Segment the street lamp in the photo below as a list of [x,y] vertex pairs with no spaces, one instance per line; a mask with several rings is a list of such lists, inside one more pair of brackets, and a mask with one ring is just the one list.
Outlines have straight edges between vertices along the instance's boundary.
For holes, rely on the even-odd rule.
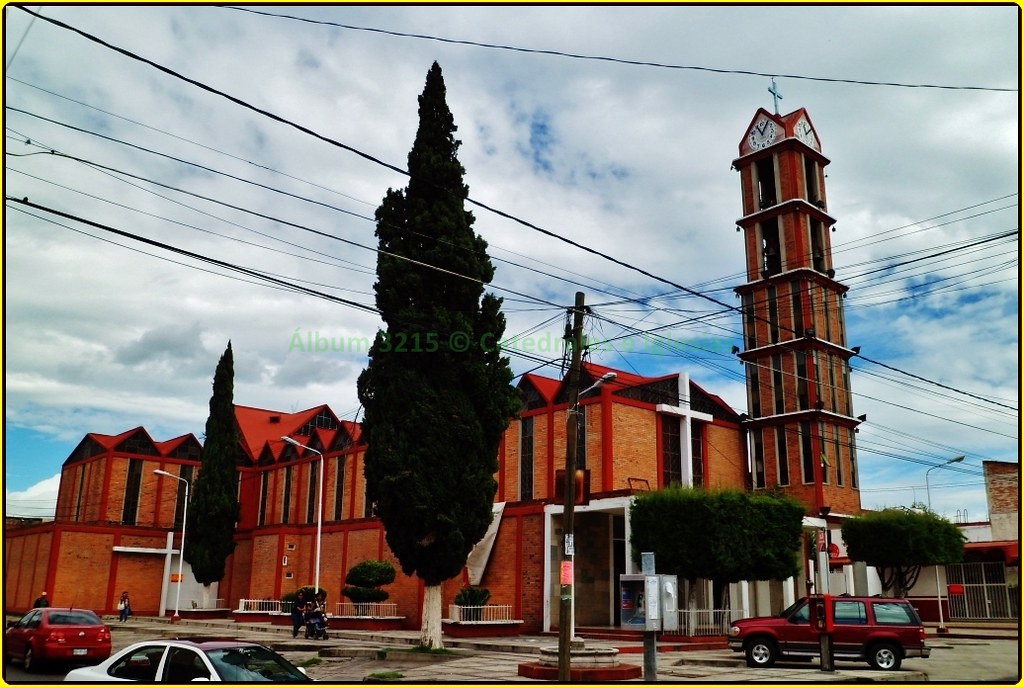
[[154,474],[172,478],[184,483],[185,487],[185,491],[183,508],[182,531],[180,545],[178,580],[178,584],[176,594],[175,611],[172,617],[172,623],[176,623],[180,621],[179,608],[180,610],[180,594],[183,583],[183,566],[184,548],[187,517],[187,509],[189,498],[189,480],[160,469],[155,469]]
[[[945,633],[946,629],[944,625],[942,605],[941,587],[939,577],[939,567],[936,563],[935,570],[936,589],[939,621],[939,626],[936,632]],[[931,512],[930,490],[929,475],[932,470],[950,465],[950,464],[962,462],[965,458],[965,455],[959,455],[948,460],[941,464],[933,466],[926,471],[926,488],[928,507],[929,512]]]
[[929,476],[931,471],[935,469],[945,467],[951,464],[961,462],[965,460],[965,455],[960,455],[946,461],[941,464],[933,466],[926,471],[926,488],[928,508],[931,512],[930,489]]
[[323,488],[324,472],[324,456],[322,452],[303,445],[291,437],[287,436],[281,436],[282,440],[301,449],[305,449],[319,455],[320,459],[318,481],[318,497],[316,518],[317,524],[315,562],[315,571],[314,596],[318,595],[320,591],[319,579],[320,575],[321,547],[322,527]]
[[[577,446],[579,397],[616,378],[616,373],[608,372],[593,384],[581,392],[576,388],[570,388],[570,398],[571,404],[567,419],[567,449],[564,488],[563,525],[563,560],[562,583],[564,590],[560,607],[559,630],[559,680],[565,682],[570,680],[570,646],[575,637],[574,549],[575,462]],[[574,364],[578,354],[578,350],[574,350]],[[578,369],[573,378],[578,381]]]

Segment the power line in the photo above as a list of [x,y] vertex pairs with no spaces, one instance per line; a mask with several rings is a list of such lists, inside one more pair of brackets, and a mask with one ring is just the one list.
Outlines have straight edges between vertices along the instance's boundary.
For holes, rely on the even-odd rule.
[[454,39],[422,34],[395,31],[275,13],[237,6],[223,6],[223,8],[271,17],[352,30],[408,38],[491,49],[612,63],[618,64],[676,70],[688,70],[721,74],[782,78],[834,83],[910,88],[1004,92],[1017,93],[1018,89],[1008,88],[889,82],[813,76],[760,71],[717,68],[697,65],[683,65],[596,55],[589,55],[549,49],[538,49],[461,39]]

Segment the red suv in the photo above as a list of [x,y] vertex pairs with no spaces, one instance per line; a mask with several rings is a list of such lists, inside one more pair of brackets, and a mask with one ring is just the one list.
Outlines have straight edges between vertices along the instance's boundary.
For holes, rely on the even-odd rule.
[[820,636],[819,623],[812,623],[810,601],[820,604],[830,598],[832,606],[828,623],[831,627],[833,658],[841,660],[867,661],[874,669],[897,670],[905,657],[929,657],[931,649],[925,646],[925,631],[920,618],[907,600],[894,598],[841,596],[825,597],[816,596],[801,599],[775,617],[761,617],[736,620],[730,626],[729,647],[737,652],[744,652],[749,667],[770,667],[780,658],[809,659],[820,655]]

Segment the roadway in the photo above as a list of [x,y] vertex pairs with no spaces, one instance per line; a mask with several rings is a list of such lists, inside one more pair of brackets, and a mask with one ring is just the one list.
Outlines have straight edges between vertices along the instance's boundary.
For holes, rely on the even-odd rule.
[[[297,664],[304,665],[311,678],[336,683],[375,681],[374,675],[387,674],[404,682],[534,682],[518,675],[518,664],[538,661],[539,647],[557,645],[557,637],[532,635],[473,640],[445,639],[452,653],[443,657],[430,657],[406,651],[417,640],[418,632],[376,632],[332,631],[331,640],[315,641],[291,638],[290,627],[262,624],[237,624],[231,621],[183,621],[172,626],[163,618],[134,618],[126,624],[111,622],[115,651],[131,643],[162,636],[215,635],[251,640],[271,646]],[[1022,676],[1018,629],[979,632],[955,631],[949,635],[930,635],[928,644],[933,650],[929,659],[906,659],[898,672],[873,671],[867,664],[838,661],[835,672],[822,672],[816,660],[809,663],[779,663],[771,669],[749,669],[740,655],[728,650],[660,651],[657,658],[657,682],[742,682],[871,682],[1017,684]],[[62,681],[68,669],[55,666],[40,673],[26,674],[18,665],[4,665],[4,680],[9,684]],[[587,647],[614,646],[620,649],[619,662],[643,665],[642,641],[587,640]]]

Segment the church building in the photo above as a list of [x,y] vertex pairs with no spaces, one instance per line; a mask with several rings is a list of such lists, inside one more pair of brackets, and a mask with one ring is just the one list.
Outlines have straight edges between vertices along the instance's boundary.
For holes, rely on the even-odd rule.
[[[823,157],[817,132],[804,109],[780,116],[760,108],[743,135],[733,167],[740,173],[742,217],[736,223],[745,249],[746,281],[735,289],[742,302],[743,347],[737,352],[746,369],[748,407],[741,413],[681,372],[652,378],[617,370],[615,379],[580,396],[576,466],[583,470],[584,502],[574,507],[576,626],[616,627],[620,621],[618,576],[638,572],[630,556],[629,506],[635,494],[672,485],[781,491],[806,504],[805,571],[785,582],[742,582],[731,595],[738,609],[747,615],[771,613],[806,592],[806,579],[818,587],[853,591],[852,571],[838,537],[840,519],[861,513],[855,434],[859,422],[851,403],[849,359],[858,349],[848,347],[842,309],[847,288],[835,279],[830,236],[837,221],[828,214]],[[136,613],[146,615],[210,608],[187,568],[180,581],[177,574],[186,496],[200,469],[200,442],[192,435],[157,443],[142,426],[114,437],[89,433],[63,464],[55,521],[5,530],[5,600],[8,610],[25,609],[44,588],[58,604],[69,603],[112,615],[122,590],[130,590]],[[364,559],[395,561],[366,492],[362,469],[366,448],[358,423],[340,420],[327,404],[290,414],[238,405],[235,412],[240,438],[236,457],[239,509],[234,550],[212,602],[217,609],[238,609],[244,600],[277,600],[318,577],[330,604],[340,602],[347,570]],[[471,556],[463,577],[446,583],[443,603],[449,604],[463,584],[478,584],[491,590],[491,603],[509,605],[525,632],[549,631],[557,624],[562,516],[560,473],[565,464],[570,391],[566,381],[527,372],[518,382],[524,401],[520,415],[512,420],[499,446],[494,526]],[[387,589],[407,628],[419,627],[423,585],[401,574]],[[584,362],[579,389],[588,389],[613,369]],[[710,605],[711,589],[696,595]]]

